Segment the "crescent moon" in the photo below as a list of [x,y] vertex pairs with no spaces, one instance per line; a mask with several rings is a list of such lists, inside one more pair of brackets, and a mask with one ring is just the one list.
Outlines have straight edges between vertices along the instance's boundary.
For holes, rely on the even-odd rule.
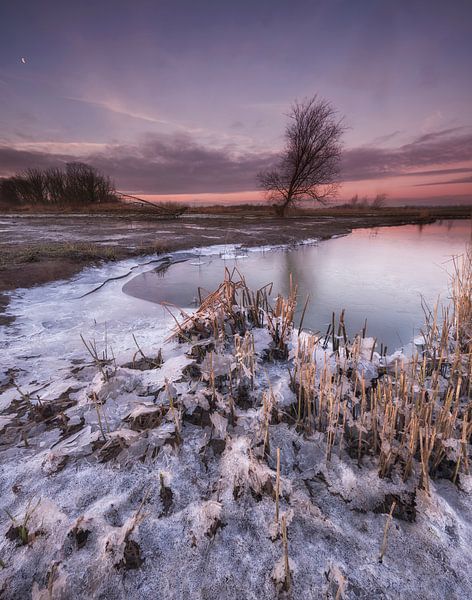
[[22,64],[26,64],[26,58],[22,57],[21,60]]

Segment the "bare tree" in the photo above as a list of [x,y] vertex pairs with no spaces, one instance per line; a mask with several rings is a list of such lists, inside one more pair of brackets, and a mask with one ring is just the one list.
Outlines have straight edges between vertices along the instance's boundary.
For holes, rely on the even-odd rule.
[[338,185],[336,181],[339,170],[341,151],[340,140],[344,127],[335,110],[329,102],[315,96],[310,99],[294,103],[289,114],[290,119],[285,132],[286,145],[276,168],[260,173],[258,177],[260,185],[268,194],[269,198],[276,203],[278,213],[283,216],[289,206],[298,200],[312,199],[322,202],[335,193]]
[[116,194],[114,186],[110,179],[100,173],[95,169],[87,164],[79,162],[73,162],[66,165],[66,172],[64,176],[66,189],[65,193],[69,202],[74,203],[86,202],[93,203],[97,203],[109,201],[115,199]]
[[387,195],[386,193],[380,193],[375,196],[375,197],[372,202],[371,206],[375,209],[379,209],[384,207],[388,196]]
[[31,168],[26,170],[22,178],[22,182],[18,184],[27,204],[44,204],[47,200],[47,185],[45,173],[39,169]]

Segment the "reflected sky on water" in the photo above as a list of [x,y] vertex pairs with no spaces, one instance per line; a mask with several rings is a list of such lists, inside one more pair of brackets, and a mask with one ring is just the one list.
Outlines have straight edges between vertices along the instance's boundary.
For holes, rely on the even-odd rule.
[[471,221],[446,221],[424,226],[410,225],[398,227],[356,230],[350,235],[322,242],[315,246],[305,246],[283,251],[249,252],[245,258],[229,259],[203,256],[173,265],[166,272],[158,273],[153,270],[139,275],[124,285],[123,291],[129,295],[155,302],[167,301],[182,307],[190,307],[198,294],[198,286],[209,292],[216,288],[224,277],[224,269],[237,266],[253,290],[269,282],[274,282],[274,298],[277,293],[287,294],[291,275],[299,290],[299,305],[295,322],[298,323],[306,296],[311,295],[304,322],[304,328],[325,333],[334,310],[337,315],[346,308],[346,322],[350,336],[361,330],[367,317],[368,333],[389,347],[389,351],[406,345],[418,333],[423,321],[421,296],[432,306],[440,295],[443,302],[448,303],[448,273],[452,268],[451,256],[462,253],[471,237]]

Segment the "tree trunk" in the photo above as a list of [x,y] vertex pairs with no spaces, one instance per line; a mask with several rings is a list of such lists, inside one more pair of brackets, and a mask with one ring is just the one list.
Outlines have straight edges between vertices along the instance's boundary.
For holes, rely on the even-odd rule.
[[293,201],[292,200],[291,196],[288,196],[284,201],[282,205],[279,208],[279,214],[281,217],[285,217],[291,201]]

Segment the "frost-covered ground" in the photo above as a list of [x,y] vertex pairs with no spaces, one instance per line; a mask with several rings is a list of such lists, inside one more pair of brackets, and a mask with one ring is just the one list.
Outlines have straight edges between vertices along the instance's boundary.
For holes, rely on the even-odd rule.
[[[66,285],[53,284],[17,293],[9,308],[16,316],[15,324],[2,330],[0,376],[0,598],[40,598],[265,599],[283,596],[298,598],[462,598],[472,597],[472,481],[462,472],[459,486],[446,479],[431,480],[430,495],[417,487],[417,475],[404,482],[396,472],[389,478],[379,479],[377,458],[365,456],[362,465],[344,449],[336,447],[328,464],[324,435],[302,433],[285,414],[296,401],[288,371],[299,340],[295,332],[289,336],[290,358],[268,360],[273,341],[267,328],[253,329],[254,349],[252,365],[244,352],[217,346],[216,341],[191,338],[180,343],[169,335],[176,322],[164,308],[120,294],[124,279],[110,280],[102,289],[84,297],[98,282],[127,273],[135,261],[89,269]],[[378,377],[379,355],[370,362],[368,344],[360,362],[369,381]],[[400,506],[391,522],[383,562],[378,559],[393,498]],[[282,515],[287,523],[290,590],[287,585],[281,524]],[[280,449],[280,519],[276,521],[276,448]],[[228,398],[227,373],[237,381],[249,382]],[[335,359],[329,345],[316,356],[320,366]],[[80,338],[89,344],[93,339],[100,359],[94,362]],[[409,357],[397,354],[385,359],[389,365]],[[225,248],[228,256],[237,255],[237,249]]]

